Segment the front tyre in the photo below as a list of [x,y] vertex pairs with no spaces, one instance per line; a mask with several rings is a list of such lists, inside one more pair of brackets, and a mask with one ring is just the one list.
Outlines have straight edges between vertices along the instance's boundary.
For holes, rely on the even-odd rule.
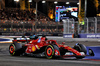
[[[86,47],[86,46],[82,44],[77,44],[74,46],[74,50],[75,49],[80,52],[84,52],[86,56],[87,50]],[[78,56],[75,58],[80,59],[81,59],[85,57],[85,56]]]
[[53,46],[52,45],[48,45],[45,50],[45,56],[49,59],[53,58],[55,54],[53,53],[55,53],[54,50]]

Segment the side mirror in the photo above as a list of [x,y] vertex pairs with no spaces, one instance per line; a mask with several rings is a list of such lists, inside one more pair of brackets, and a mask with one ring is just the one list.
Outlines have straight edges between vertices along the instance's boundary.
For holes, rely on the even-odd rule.
[[62,42],[62,44],[65,44],[65,42]]

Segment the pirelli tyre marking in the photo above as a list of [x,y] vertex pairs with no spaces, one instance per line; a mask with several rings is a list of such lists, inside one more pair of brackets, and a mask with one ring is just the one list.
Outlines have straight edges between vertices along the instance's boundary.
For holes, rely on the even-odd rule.
[[49,60],[50,59],[53,58],[54,54],[54,49],[52,45],[48,45],[45,50],[46,56]]
[[11,44],[9,50],[10,54],[13,56],[15,53],[15,45],[13,44]]
[[47,50],[47,55],[50,56],[52,55],[52,50],[53,49],[49,48]]

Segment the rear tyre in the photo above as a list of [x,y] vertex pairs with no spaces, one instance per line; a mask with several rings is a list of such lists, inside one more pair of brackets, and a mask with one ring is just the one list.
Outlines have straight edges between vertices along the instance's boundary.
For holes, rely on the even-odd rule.
[[22,45],[18,43],[13,43],[15,44],[11,44],[9,47],[9,52],[11,55],[12,56],[20,56],[18,55],[22,54]]
[[[87,50],[86,47],[86,46],[82,44],[77,44],[74,46],[74,50],[75,49],[80,52],[84,52],[86,56]],[[78,56],[75,58],[80,59],[81,59],[85,57],[85,56]]]

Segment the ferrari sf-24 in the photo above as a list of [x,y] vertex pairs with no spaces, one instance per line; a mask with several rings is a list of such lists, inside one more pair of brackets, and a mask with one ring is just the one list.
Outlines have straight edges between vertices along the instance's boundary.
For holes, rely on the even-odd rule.
[[11,56],[15,56],[26,55],[30,55],[35,56],[33,55],[37,56],[36,55],[44,56],[49,59],[53,58],[64,57],[76,57],[77,59],[81,59],[85,57],[86,55],[87,57],[87,52],[89,52],[88,55],[90,56],[94,56],[93,50],[91,49],[87,49],[85,45],[77,43],[72,47],[66,45],[65,42],[62,42],[62,44],[58,44],[56,40],[49,40],[45,37],[47,36],[43,36],[40,38],[36,37],[32,39],[33,38],[29,39],[31,38],[13,38],[15,39],[11,41],[14,43],[10,44],[9,48],[9,52]]

